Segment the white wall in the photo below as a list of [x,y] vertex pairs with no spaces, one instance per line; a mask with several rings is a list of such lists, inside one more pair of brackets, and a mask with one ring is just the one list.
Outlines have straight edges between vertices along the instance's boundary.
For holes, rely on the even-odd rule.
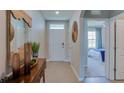
[[110,20],[110,55],[111,53],[110,58],[110,79],[113,80],[114,80],[114,26],[115,20]]
[[31,37],[31,41],[33,41],[40,42],[39,57],[44,58],[46,58],[46,50],[45,37],[46,33],[45,32],[45,21],[41,13],[39,12],[41,11],[38,11],[34,10],[36,11],[30,10],[25,12],[27,13],[27,14],[32,17],[32,32],[30,33]]
[[0,76],[1,78],[1,74],[6,72],[6,12],[1,10],[0,13],[0,27],[1,25],[0,30]]
[[[81,11],[79,10],[77,11],[75,11],[70,21],[69,30],[70,30],[69,35],[70,41],[69,39],[70,42],[69,43],[70,47],[69,45],[70,50],[71,64],[71,66],[73,70],[74,71],[76,76],[77,76],[78,79],[80,79],[80,74],[81,76],[80,71],[81,69],[80,68],[81,64],[80,66],[81,59],[80,52],[81,54],[81,49],[80,45],[81,47],[80,39],[80,35],[81,31],[80,26],[81,19],[80,18]],[[72,37],[72,26],[74,21],[77,21],[78,27],[78,37],[76,42],[74,43],[73,44]]]
[[66,35],[65,38],[66,42],[65,40],[65,49],[66,53],[65,51],[66,55],[66,58],[65,58],[67,62],[70,62],[69,49],[69,21],[66,21],[65,24],[66,33],[64,34]]

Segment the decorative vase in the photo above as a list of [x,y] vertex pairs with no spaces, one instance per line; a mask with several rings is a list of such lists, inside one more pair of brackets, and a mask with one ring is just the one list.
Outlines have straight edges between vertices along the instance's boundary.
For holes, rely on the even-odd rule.
[[33,52],[33,58],[37,57],[36,58],[38,57],[38,53]]
[[20,58],[18,53],[14,53],[12,59],[12,67],[13,75],[13,79],[15,79],[19,77],[20,75]]
[[25,43],[24,46],[24,53],[25,51],[24,56],[24,73],[25,75],[29,75],[30,73],[30,64],[31,58],[30,45],[29,43]]

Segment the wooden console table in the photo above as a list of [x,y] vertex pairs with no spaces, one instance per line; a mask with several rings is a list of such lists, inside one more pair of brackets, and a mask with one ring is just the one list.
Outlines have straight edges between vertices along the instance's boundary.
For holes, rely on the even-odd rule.
[[39,58],[38,60],[38,64],[33,68],[31,70],[31,74],[30,75],[26,75],[25,77],[25,75],[21,75],[18,79],[10,80],[9,83],[40,83],[41,77],[43,79],[43,83],[45,83],[45,73],[46,63],[46,59]]

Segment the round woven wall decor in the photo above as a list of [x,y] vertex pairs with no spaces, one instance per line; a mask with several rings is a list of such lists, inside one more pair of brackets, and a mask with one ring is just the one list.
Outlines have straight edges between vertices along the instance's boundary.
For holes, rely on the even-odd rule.
[[73,22],[72,31],[72,41],[75,42],[77,41],[78,33],[78,26],[76,21]]

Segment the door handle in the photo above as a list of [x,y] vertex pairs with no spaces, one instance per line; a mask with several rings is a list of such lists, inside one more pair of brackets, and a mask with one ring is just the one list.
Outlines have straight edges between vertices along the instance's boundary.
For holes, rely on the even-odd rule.
[[62,48],[64,48],[64,42],[62,42]]

